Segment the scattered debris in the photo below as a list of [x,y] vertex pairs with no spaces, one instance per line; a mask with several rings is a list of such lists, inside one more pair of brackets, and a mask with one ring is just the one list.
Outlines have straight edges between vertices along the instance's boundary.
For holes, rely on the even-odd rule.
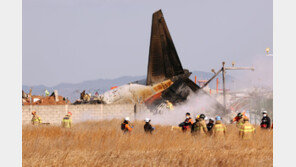
[[54,94],[58,94],[57,91],[53,92],[50,96],[45,96],[31,95],[32,89],[30,89],[30,93],[28,94],[26,94],[23,90],[22,93],[22,104],[25,105],[62,105],[71,104],[71,102],[64,97],[56,95]]
[[83,90],[80,95],[80,99],[76,100],[73,104],[75,105],[80,104],[102,104],[102,102],[98,96],[99,95],[91,96],[91,93],[87,94],[86,92],[85,94],[85,90]]

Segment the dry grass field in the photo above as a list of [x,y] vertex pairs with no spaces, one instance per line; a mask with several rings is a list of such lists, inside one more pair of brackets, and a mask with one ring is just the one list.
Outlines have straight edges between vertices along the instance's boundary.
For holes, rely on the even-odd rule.
[[22,135],[22,162],[23,166],[111,166],[208,166],[212,167],[219,166],[273,166],[273,131],[264,131],[257,128],[254,140],[250,141],[243,141],[238,138],[238,130],[232,125],[227,126],[227,136],[225,140],[217,140],[210,137],[202,138],[197,136],[193,136],[189,133],[183,133],[177,130],[171,131],[171,126],[156,126],[155,134],[145,134],[143,130],[144,122],[138,122],[134,123],[135,127],[131,134],[123,134],[120,129],[120,120],[111,120],[113,121],[90,122],[75,124],[72,129],[64,129],[57,126],[45,126],[33,127],[29,125],[23,126]]

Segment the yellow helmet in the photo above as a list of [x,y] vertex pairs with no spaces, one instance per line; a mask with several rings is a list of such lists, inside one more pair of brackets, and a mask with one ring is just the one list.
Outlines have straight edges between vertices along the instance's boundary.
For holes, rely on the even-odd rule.
[[198,115],[197,114],[196,119],[199,119],[200,115]]

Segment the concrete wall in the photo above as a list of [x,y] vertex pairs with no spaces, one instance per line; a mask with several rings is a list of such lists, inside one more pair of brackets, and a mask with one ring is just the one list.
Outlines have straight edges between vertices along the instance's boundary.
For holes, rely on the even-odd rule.
[[134,108],[134,104],[120,104],[114,105],[116,104],[108,105],[98,104],[96,105],[30,105],[22,106],[22,124],[26,124],[30,123],[32,117],[31,112],[36,111],[41,118],[43,123],[60,124],[62,119],[68,111],[72,113],[72,119],[73,123],[91,120],[111,119],[113,118],[124,119],[122,118],[129,116],[131,120],[135,118]]

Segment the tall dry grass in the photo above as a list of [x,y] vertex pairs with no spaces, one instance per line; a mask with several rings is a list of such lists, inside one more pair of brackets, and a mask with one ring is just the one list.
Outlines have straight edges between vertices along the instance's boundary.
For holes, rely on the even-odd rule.
[[23,126],[22,135],[22,146],[23,166],[212,166],[272,166],[273,162],[273,132],[261,130],[258,127],[253,141],[243,141],[238,138],[238,130],[232,125],[227,126],[227,136],[225,140],[217,140],[210,137],[202,138],[197,136],[193,136],[189,133],[183,133],[179,131],[171,131],[170,126],[156,126],[156,131],[152,135],[144,133],[143,128],[144,123],[136,121],[134,131],[130,134],[123,134],[120,129],[120,120],[111,120],[113,121],[87,122],[77,124],[71,129],[64,129],[57,126],[41,126],[37,127],[27,126]]

